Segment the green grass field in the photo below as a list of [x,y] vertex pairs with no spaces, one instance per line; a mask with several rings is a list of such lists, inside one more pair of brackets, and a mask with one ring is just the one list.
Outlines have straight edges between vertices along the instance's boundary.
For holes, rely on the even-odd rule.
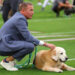
[[[37,6],[37,0],[31,0],[34,5],[34,10],[35,12],[33,18],[34,19],[28,20],[29,24],[29,30],[31,31],[32,35],[39,39],[40,40],[44,40],[48,42],[48,43],[52,43],[56,45],[57,46],[59,46],[65,48],[66,51],[69,58],[70,59],[74,59],[74,60],[67,61],[66,64],[71,65],[69,66],[75,67],[75,18],[75,14],[73,14],[69,17],[65,17],[63,14],[63,10],[61,13],[59,18],[57,18],[55,17],[55,13],[54,13],[50,10],[51,8],[51,6],[48,6],[44,9],[46,10],[42,12],[41,10],[41,6]],[[74,75],[75,73],[75,71],[65,71],[62,73],[48,72],[44,72],[35,68],[32,68],[31,65],[29,67],[24,69],[20,69],[19,71],[15,72],[11,72],[7,71],[3,68],[0,65],[0,75],[51,75],[49,74],[54,75],[72,75],[70,74]],[[49,49],[49,48],[38,46],[37,49],[38,47],[38,51],[42,50],[43,49]],[[0,13],[0,27],[3,25],[3,21]],[[26,57],[21,61],[19,63],[17,62],[19,64],[24,63],[27,58],[28,60],[28,56]],[[34,52],[33,51],[31,62],[31,64],[34,56]],[[5,57],[1,57],[0,55],[0,61]],[[29,0],[24,0],[27,1]],[[48,41],[49,40],[51,41]]]

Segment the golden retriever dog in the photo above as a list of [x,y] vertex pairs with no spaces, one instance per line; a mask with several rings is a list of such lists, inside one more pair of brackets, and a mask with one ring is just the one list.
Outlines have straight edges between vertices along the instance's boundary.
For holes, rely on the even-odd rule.
[[41,70],[46,71],[59,72],[63,72],[63,70],[74,71],[75,71],[75,68],[73,68],[69,66],[64,63],[68,58],[66,54],[66,52],[63,48],[59,47],[57,47],[53,50],[42,50],[37,53],[36,58],[34,62],[36,68]]

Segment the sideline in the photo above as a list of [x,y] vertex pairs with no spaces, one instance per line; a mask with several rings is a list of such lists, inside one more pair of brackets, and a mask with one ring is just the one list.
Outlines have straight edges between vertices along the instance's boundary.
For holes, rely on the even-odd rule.
[[53,39],[41,40],[44,41],[60,41],[71,40],[75,40],[75,38],[65,38],[61,39]]

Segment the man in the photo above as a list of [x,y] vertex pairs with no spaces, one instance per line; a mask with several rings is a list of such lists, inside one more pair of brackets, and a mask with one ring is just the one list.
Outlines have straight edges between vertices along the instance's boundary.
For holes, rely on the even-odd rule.
[[[60,11],[63,10],[64,10],[66,15],[69,15],[68,11],[67,13],[68,9],[71,9],[73,8],[73,5],[70,4],[68,0],[55,0],[53,5],[52,9],[56,14],[57,18],[60,14]],[[69,11],[70,13],[70,10]],[[71,10],[71,11],[72,11],[73,10]]]
[[[45,7],[48,5],[53,5],[51,4],[55,1],[54,0],[44,0],[44,2],[42,6],[42,9],[40,10],[44,11]],[[50,1],[51,3],[48,2]]]
[[38,41],[40,40],[34,38],[30,33],[28,29],[28,24],[27,19],[31,19],[33,14],[34,14],[33,7],[34,6],[30,3],[21,3],[19,6],[19,12],[16,12],[14,16],[9,19],[2,27],[0,30],[0,55],[3,56],[10,56],[2,60],[1,64],[6,70],[11,71],[17,71],[18,69],[14,67],[15,63],[14,65],[14,59],[18,60],[19,61],[25,56],[30,53],[33,52],[35,46],[40,45],[48,47],[52,49],[56,48],[55,47],[55,45],[46,43],[42,41]]
[[8,19],[8,15],[10,10],[12,10],[12,16],[16,11],[17,13],[18,5],[18,4],[22,2],[22,0],[4,0],[5,1],[2,0],[0,1],[3,1],[3,19],[5,23]]
[[73,5],[75,5],[75,0],[73,0]]
[[42,6],[42,9],[40,10],[44,11],[45,8],[49,1],[50,0],[44,0],[44,2]]

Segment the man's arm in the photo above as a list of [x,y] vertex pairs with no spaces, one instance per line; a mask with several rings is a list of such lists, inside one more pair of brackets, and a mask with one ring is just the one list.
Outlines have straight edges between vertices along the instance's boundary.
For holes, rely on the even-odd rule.
[[39,40],[33,37],[29,31],[27,25],[26,21],[24,20],[26,19],[21,18],[18,20],[18,24],[17,22],[16,27],[19,32],[22,36],[24,40],[32,43],[36,45],[40,44],[39,43]]
[[38,45],[45,46],[49,48],[54,49],[55,47],[55,45],[54,44],[50,44],[39,40],[32,36],[27,27],[25,20],[21,19],[18,21],[18,25],[16,25],[16,26],[18,30],[26,41],[33,43],[34,45]]
[[60,7],[72,8],[74,6],[70,4],[68,0],[66,0],[66,3],[60,2],[58,2],[59,6],[57,7],[62,8]]
[[52,51],[56,46],[53,44],[47,43],[43,41],[40,41],[39,44],[40,45],[50,48]]

